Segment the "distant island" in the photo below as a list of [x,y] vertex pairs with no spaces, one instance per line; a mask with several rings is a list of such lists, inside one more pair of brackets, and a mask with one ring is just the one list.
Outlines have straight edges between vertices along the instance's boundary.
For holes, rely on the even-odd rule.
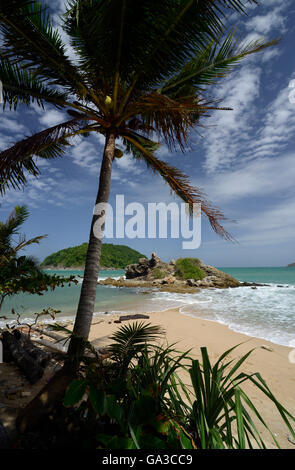
[[[106,268],[124,269],[128,264],[138,263],[140,258],[146,258],[146,256],[127,246],[124,245],[102,244],[101,263],[101,269]],[[84,269],[87,249],[88,245],[87,243],[80,244],[82,245],[67,248],[54,253],[45,258],[41,265],[41,267],[52,269],[57,268],[62,269],[67,268],[65,269],[75,268]]]
[[295,262],[290,264],[286,267],[295,267]]

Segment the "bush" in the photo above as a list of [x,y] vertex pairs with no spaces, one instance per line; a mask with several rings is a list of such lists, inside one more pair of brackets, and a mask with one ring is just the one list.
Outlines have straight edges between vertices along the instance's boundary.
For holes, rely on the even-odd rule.
[[[162,348],[154,343],[162,332],[160,327],[139,323],[123,326],[112,336],[113,344],[108,347],[108,358],[102,361],[97,356],[97,361],[87,367],[86,372],[80,379],[73,381],[67,391],[64,401],[65,406],[71,408],[78,405],[77,413],[86,414],[91,429],[97,429],[96,436],[98,448],[111,449],[193,449],[193,440],[179,424],[175,418],[170,396],[178,403],[179,390],[173,391],[179,382],[176,371],[183,367],[182,361],[188,358],[187,353],[179,353],[171,347]],[[85,393],[87,397],[85,402]]]
[[[276,399],[260,375],[256,373],[249,375],[238,371],[252,351],[250,351],[237,361],[231,360],[228,356],[236,349],[234,347],[222,354],[215,364],[211,364],[206,347],[201,348],[202,361],[191,359],[187,353],[179,353],[171,346],[161,347],[154,343],[162,332],[160,327],[139,323],[122,326],[111,338],[113,342],[107,349],[107,354],[103,360],[88,342],[88,347],[96,356],[96,361],[90,363],[79,379],[72,382],[66,393],[64,405],[88,418],[84,428],[95,429],[98,448],[112,449],[242,449],[255,447],[266,448],[266,444],[256,426],[255,420],[267,430],[275,445],[279,447],[278,442],[261,415],[242,387],[245,382],[250,382],[274,404],[294,439],[295,433],[293,429],[294,418]],[[189,374],[191,383],[184,383],[178,374],[179,369]]]
[[200,280],[204,278],[205,274],[203,270],[199,267],[200,261],[196,258],[181,258],[176,261],[176,276],[181,278],[182,279],[189,279]]
[[169,272],[161,269],[160,268],[156,268],[152,271],[150,276],[154,279],[163,279],[169,275]]

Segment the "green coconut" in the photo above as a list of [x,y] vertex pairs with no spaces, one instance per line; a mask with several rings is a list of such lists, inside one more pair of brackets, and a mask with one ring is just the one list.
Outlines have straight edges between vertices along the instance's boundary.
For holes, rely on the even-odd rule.
[[112,99],[111,97],[107,95],[105,99],[105,104],[109,109],[112,105]]
[[117,148],[116,147],[114,154],[115,158],[122,158],[124,154],[123,151]]

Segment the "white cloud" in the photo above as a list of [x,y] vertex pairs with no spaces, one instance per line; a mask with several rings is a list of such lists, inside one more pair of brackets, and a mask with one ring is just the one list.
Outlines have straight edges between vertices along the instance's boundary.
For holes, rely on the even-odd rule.
[[63,122],[67,120],[67,118],[64,113],[61,112],[54,109],[50,110],[46,110],[42,111],[42,114],[40,119],[40,123],[48,127],[51,127]]
[[221,203],[226,203],[249,197],[264,197],[268,198],[273,197],[286,196],[289,191],[294,191],[295,171],[294,161],[295,157],[294,153],[290,153],[276,158],[262,158],[242,164],[236,169],[224,171],[214,175],[205,181],[206,192],[210,195],[210,199],[218,201]]
[[267,107],[263,107],[261,97],[260,82],[261,68],[246,65],[240,69],[238,73],[233,74],[229,80],[222,85],[216,96],[218,98],[223,97],[223,105],[233,106],[233,111],[216,111],[211,119],[215,126],[205,132],[203,143],[206,158],[204,167],[209,174],[232,166],[240,162],[243,157],[244,161],[265,157],[280,155],[290,143],[295,135],[295,105],[290,102],[289,96],[290,92],[289,83],[292,76],[284,82],[283,86],[275,98]]
[[10,206],[20,203],[20,199],[22,204],[27,204],[32,207],[38,207],[39,205],[43,205],[48,202],[48,194],[57,194],[57,200],[60,191],[59,187],[59,183],[57,180],[50,177],[43,178],[38,178],[28,175],[27,180],[27,186],[22,190],[17,191],[13,190],[8,190],[3,198],[3,202],[4,206]]
[[141,173],[142,172],[142,168],[141,168],[139,163],[132,155],[128,154],[123,154],[125,155],[121,158],[116,158],[114,161],[114,167],[125,172],[129,173],[129,176],[132,172],[132,175],[137,175]]
[[257,33],[261,35],[267,35],[275,29],[279,29],[282,33],[284,31],[286,18],[282,12],[282,9],[284,9],[284,5],[280,4],[277,8],[271,9],[268,13],[255,16],[250,19],[246,24],[246,29],[253,32]]
[[0,121],[0,129],[2,129],[11,133],[16,133],[18,134],[23,132],[26,131],[26,127],[21,123],[18,120],[18,116],[14,119],[9,118],[5,117],[2,114]]
[[244,66],[239,71],[234,73],[228,80],[222,83],[216,95],[216,99],[223,99],[220,106],[233,108],[233,111],[215,111],[210,121],[211,128],[206,131],[204,135],[203,143],[206,153],[205,169],[209,172],[213,172],[220,168],[230,165],[249,138],[250,133],[255,117],[255,103],[259,95],[260,79],[261,72],[259,68],[251,66]]
[[73,159],[74,163],[84,168],[89,170],[89,171],[97,174],[99,168],[99,164],[101,160],[101,152],[99,148],[98,148],[89,141],[80,137],[76,137],[74,140],[74,144],[69,152],[70,157]]
[[266,155],[270,156],[275,155],[279,155],[284,148],[291,142],[295,135],[295,105],[290,102],[289,97],[290,89],[288,85],[290,81],[288,81],[271,104],[266,108],[266,112],[255,137],[249,143],[248,151],[245,153],[245,157],[257,158],[257,157]]

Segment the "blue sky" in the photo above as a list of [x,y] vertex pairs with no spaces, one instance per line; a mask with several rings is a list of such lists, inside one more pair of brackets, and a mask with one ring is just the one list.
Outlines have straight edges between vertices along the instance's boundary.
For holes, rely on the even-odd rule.
[[[248,8],[248,17],[241,17],[233,13],[230,18],[230,24],[238,27],[245,41],[263,37],[268,40],[280,36],[282,40],[278,46],[246,59],[233,74],[217,83],[210,91],[210,96],[222,99],[222,105],[232,107],[234,111],[214,111],[194,136],[191,150],[184,155],[180,153],[171,154],[164,145],[159,152],[160,157],[188,174],[193,184],[203,189],[211,201],[222,209],[230,221],[224,225],[239,242],[234,244],[221,240],[211,229],[206,219],[202,219],[202,244],[198,250],[182,250],[182,240],[133,239],[105,240],[128,245],[148,255],[155,250],[164,260],[187,256],[196,256],[208,263],[218,266],[282,266],[295,261],[295,107],[289,100],[289,82],[295,78],[294,44],[295,40],[295,5],[293,0],[261,0],[259,7]],[[22,191],[8,191],[1,201],[0,218],[4,220],[16,204],[26,204],[31,214],[23,229],[28,236],[47,234],[47,238],[38,246],[32,248],[27,252],[35,255],[41,260],[51,252],[87,241],[94,202],[96,194],[103,143],[103,138],[93,136],[88,139],[77,139],[75,144],[63,158],[48,162],[39,160],[42,173],[38,179],[29,177],[28,184]],[[162,180],[126,154],[122,159],[115,160],[113,173],[111,203],[114,203],[116,194],[124,194],[126,202],[167,202],[176,201]],[[33,105],[29,108],[18,107],[17,112],[6,110],[0,114],[0,150],[4,149],[26,136],[64,120],[66,114],[48,106],[45,111]],[[57,13],[63,10],[64,0],[50,1],[57,21]]]

